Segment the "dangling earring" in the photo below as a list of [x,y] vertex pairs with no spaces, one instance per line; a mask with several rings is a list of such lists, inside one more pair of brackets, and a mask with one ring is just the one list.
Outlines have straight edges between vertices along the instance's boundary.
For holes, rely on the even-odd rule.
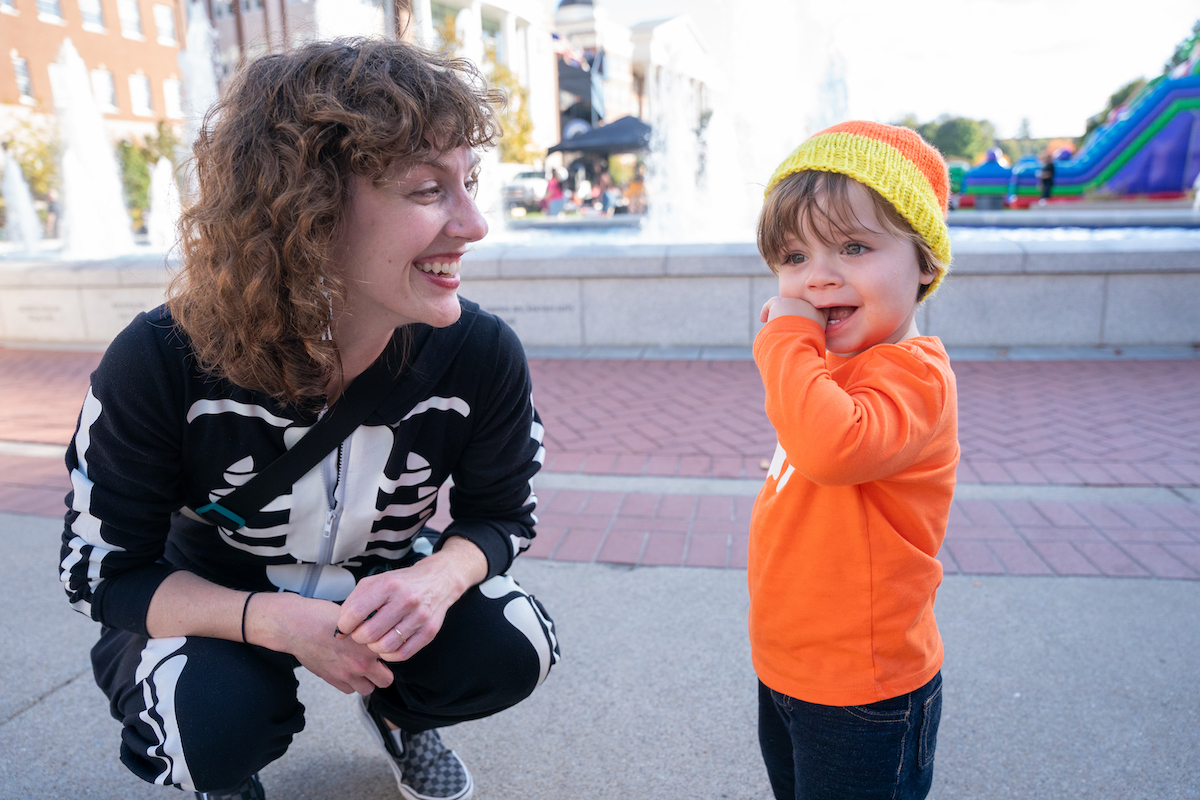
[[[321,291],[322,296],[326,298],[328,305],[327,325],[326,330],[322,336],[322,341],[332,341],[333,337],[331,328],[333,313],[333,299],[332,294],[328,289],[322,288]],[[325,283],[323,275],[319,279],[320,284],[323,288]]]

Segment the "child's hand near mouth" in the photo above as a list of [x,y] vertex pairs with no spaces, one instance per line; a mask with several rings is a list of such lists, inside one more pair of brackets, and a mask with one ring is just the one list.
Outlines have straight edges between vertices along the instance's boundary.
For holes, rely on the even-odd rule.
[[824,328],[827,323],[827,310],[817,308],[805,300],[797,298],[774,296],[765,303],[760,312],[760,322],[765,323],[779,316],[802,316],[812,320]]

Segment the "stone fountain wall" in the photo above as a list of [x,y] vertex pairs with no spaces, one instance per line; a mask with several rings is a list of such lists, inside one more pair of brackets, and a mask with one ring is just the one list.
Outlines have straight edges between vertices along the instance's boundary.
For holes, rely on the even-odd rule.
[[108,343],[137,313],[161,305],[170,275],[161,253],[151,258],[128,257],[109,261],[70,262],[0,261],[0,342],[103,345]]
[[[462,294],[509,321],[527,346],[592,347],[749,347],[758,329],[758,309],[775,291],[775,281],[751,244],[697,245],[498,246],[479,247],[464,259]],[[1134,241],[966,242],[956,244],[954,274],[919,314],[919,329],[956,347],[1190,345],[1200,341],[1200,241],[1181,237]],[[136,313],[160,303],[170,274],[160,255],[154,258],[65,264],[0,262],[0,341],[103,345]]]

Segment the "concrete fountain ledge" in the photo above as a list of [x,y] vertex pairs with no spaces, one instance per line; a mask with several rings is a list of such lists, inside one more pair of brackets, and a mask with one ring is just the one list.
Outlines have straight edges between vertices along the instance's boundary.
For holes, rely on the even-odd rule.
[[[479,246],[464,258],[462,294],[507,320],[529,347],[748,347],[758,330],[758,309],[775,291],[775,281],[752,244],[499,244]],[[1095,346],[1190,345],[1200,341],[1200,239],[1167,236],[1150,239],[1061,241],[956,241],[954,273],[936,297],[921,308],[919,324],[923,333],[938,335],[950,347]],[[102,262],[0,261],[0,342],[104,345],[138,312],[160,304],[170,273],[161,253]]]
[[160,252],[101,261],[26,261],[11,259],[0,261],[0,342],[105,346],[138,313],[161,304],[170,278],[167,262]]
[[[706,245],[485,246],[474,250],[464,262],[462,293],[507,319],[528,346],[572,346],[747,347],[757,332],[759,308],[776,290],[776,282],[752,243]],[[1200,239],[1167,237],[1141,240],[956,242],[954,272],[935,298],[921,308],[919,327],[954,347],[1189,345],[1200,340]]]

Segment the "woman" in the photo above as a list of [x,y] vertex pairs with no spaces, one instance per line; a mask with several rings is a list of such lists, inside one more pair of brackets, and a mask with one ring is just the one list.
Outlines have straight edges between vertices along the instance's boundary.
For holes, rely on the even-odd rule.
[[[559,657],[553,627],[540,605],[504,574],[515,556],[530,545],[536,500],[529,483],[544,454],[522,347],[503,322],[456,296],[460,256],[488,230],[473,202],[477,147],[493,144],[498,130],[490,92],[470,65],[395,42],[342,40],[254,61],[236,77],[195,145],[199,197],[182,220],[182,269],[164,307],[140,316],[114,341],[94,375],[67,458],[72,480],[60,574],[73,606],[105,626],[91,656],[96,677],[123,729],[120,759],[141,778],[218,797],[262,798],[257,771],[281,755],[304,724],[293,669],[303,666],[355,700],[369,731],[388,755],[402,795],[411,800],[470,797],[473,781],[460,759],[442,745],[435,728],[495,713],[529,696]],[[235,522],[204,512],[291,448],[371,365],[388,370],[383,398],[360,426],[281,496]],[[450,477],[452,522],[440,536],[422,525],[434,513],[438,487]]]

